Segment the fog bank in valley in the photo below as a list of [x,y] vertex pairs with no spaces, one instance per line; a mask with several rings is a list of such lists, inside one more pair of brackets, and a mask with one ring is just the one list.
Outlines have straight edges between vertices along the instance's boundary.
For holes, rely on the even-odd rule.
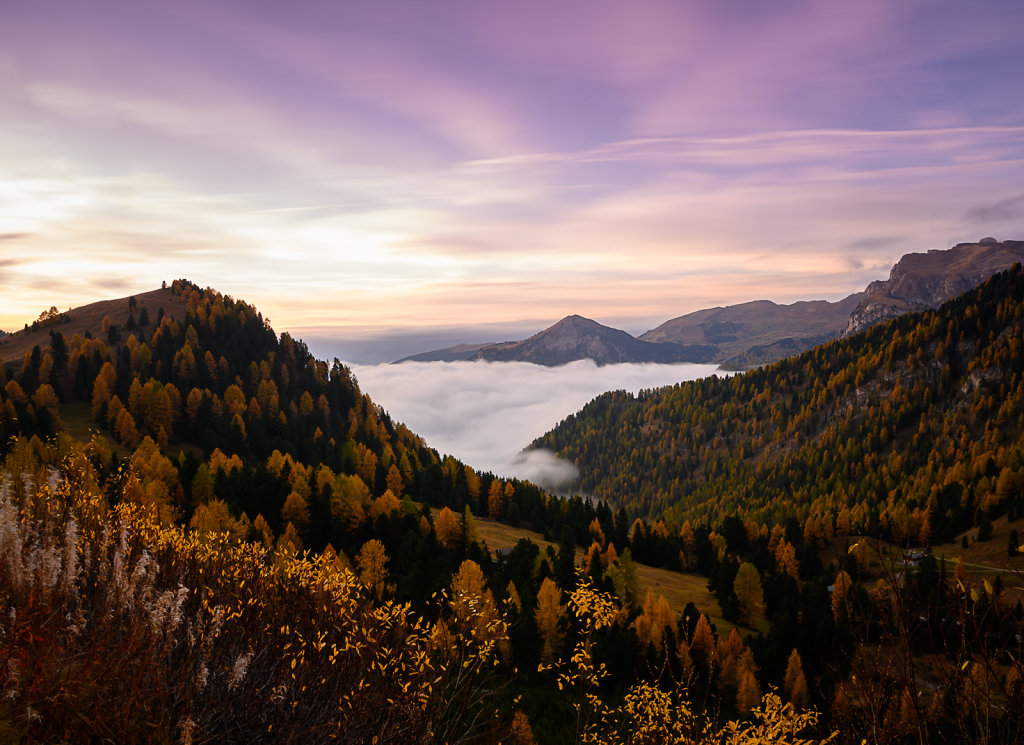
[[402,422],[442,453],[452,454],[473,467],[503,476],[524,478],[554,488],[575,478],[574,466],[546,452],[520,453],[525,446],[604,391],[624,389],[632,392],[716,374],[717,366],[689,364],[672,365],[632,364],[597,366],[587,359],[559,367],[547,367],[517,362],[404,363],[399,365],[352,365],[361,389],[386,410],[396,422]]

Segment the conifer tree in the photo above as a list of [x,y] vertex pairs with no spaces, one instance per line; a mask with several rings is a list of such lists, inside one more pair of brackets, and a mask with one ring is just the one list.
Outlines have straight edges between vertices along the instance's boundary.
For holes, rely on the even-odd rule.
[[739,568],[733,586],[738,601],[740,622],[749,627],[753,627],[764,612],[763,593],[759,574],[755,566],[747,562],[742,562]]
[[384,545],[376,539],[371,539],[364,544],[355,560],[359,573],[360,580],[379,600],[389,588],[387,582],[388,574],[387,565],[389,561]]
[[798,709],[806,708],[809,701],[809,692],[799,652],[794,648],[789,656],[784,681],[784,691],[789,701]]
[[539,632],[543,640],[541,656],[542,661],[547,662],[553,661],[561,649],[564,638],[564,632],[561,625],[566,612],[566,607],[561,601],[562,592],[550,577],[546,577],[543,582],[538,592],[535,616]]

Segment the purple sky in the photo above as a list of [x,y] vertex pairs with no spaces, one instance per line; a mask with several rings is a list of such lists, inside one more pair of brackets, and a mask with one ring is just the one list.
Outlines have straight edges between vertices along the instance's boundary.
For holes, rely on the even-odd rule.
[[986,237],[1024,239],[1024,2],[724,2],[411,0],[362,2],[48,2],[0,5],[0,328],[18,328],[54,303],[62,307],[156,288],[162,280],[185,277],[255,303],[280,330],[343,338],[487,324],[536,330],[570,312],[638,332],[692,309],[766,297],[780,302],[846,295],[883,276],[899,255]]

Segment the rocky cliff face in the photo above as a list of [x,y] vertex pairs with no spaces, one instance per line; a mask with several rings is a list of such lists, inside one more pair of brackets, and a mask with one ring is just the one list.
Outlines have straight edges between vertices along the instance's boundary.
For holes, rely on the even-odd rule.
[[944,302],[975,287],[993,274],[1006,269],[1024,260],[1024,241],[999,241],[986,237],[977,243],[964,243],[947,250],[932,250],[925,253],[913,253],[903,256],[892,269],[888,280],[872,282],[867,288],[858,306],[852,313],[844,331],[844,335],[856,333],[878,323],[911,311],[936,308]]

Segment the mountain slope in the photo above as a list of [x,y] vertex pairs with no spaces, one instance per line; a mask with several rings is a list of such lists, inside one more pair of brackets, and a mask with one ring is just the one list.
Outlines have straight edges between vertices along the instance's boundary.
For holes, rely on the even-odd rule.
[[934,311],[906,315],[862,333],[818,347],[799,356],[728,379],[708,378],[636,396],[618,392],[603,394],[534,443],[574,462],[581,471],[581,489],[638,514],[714,522],[733,513],[773,521],[835,512],[858,530],[919,542],[951,535],[979,518],[1015,506],[1024,515],[1024,491],[1006,485],[1024,477],[1024,273],[1018,266]]
[[[139,336],[152,334],[164,315],[173,318],[183,319],[187,312],[186,302],[170,288],[166,287],[135,295],[131,297],[99,301],[47,317],[57,308],[41,314],[41,319],[29,324],[23,329],[3,336],[0,342],[0,357],[5,363],[20,364],[23,356],[37,345],[45,347],[51,343],[50,331],[60,331],[69,341],[76,333],[84,338],[87,334],[107,342],[111,338],[109,326],[114,326],[116,336],[125,338],[134,331]],[[105,329],[104,319],[110,322]]]
[[859,299],[858,293],[837,302],[812,301],[781,305],[765,300],[701,310],[672,319],[639,336],[641,340],[685,344],[714,345],[714,361],[729,365],[750,366],[802,351],[835,337],[842,331]]
[[999,241],[987,237],[977,243],[963,243],[946,250],[931,250],[926,253],[912,253],[904,255],[893,267],[887,280],[873,282],[867,287],[844,329],[846,335],[861,331],[870,326],[910,311],[930,309],[976,286],[993,274],[1006,269],[1024,260],[1024,241]]
[[412,355],[396,360],[391,364],[400,364],[406,362],[450,362],[468,360],[472,359],[479,349],[490,344],[467,344],[463,343],[448,347]]

